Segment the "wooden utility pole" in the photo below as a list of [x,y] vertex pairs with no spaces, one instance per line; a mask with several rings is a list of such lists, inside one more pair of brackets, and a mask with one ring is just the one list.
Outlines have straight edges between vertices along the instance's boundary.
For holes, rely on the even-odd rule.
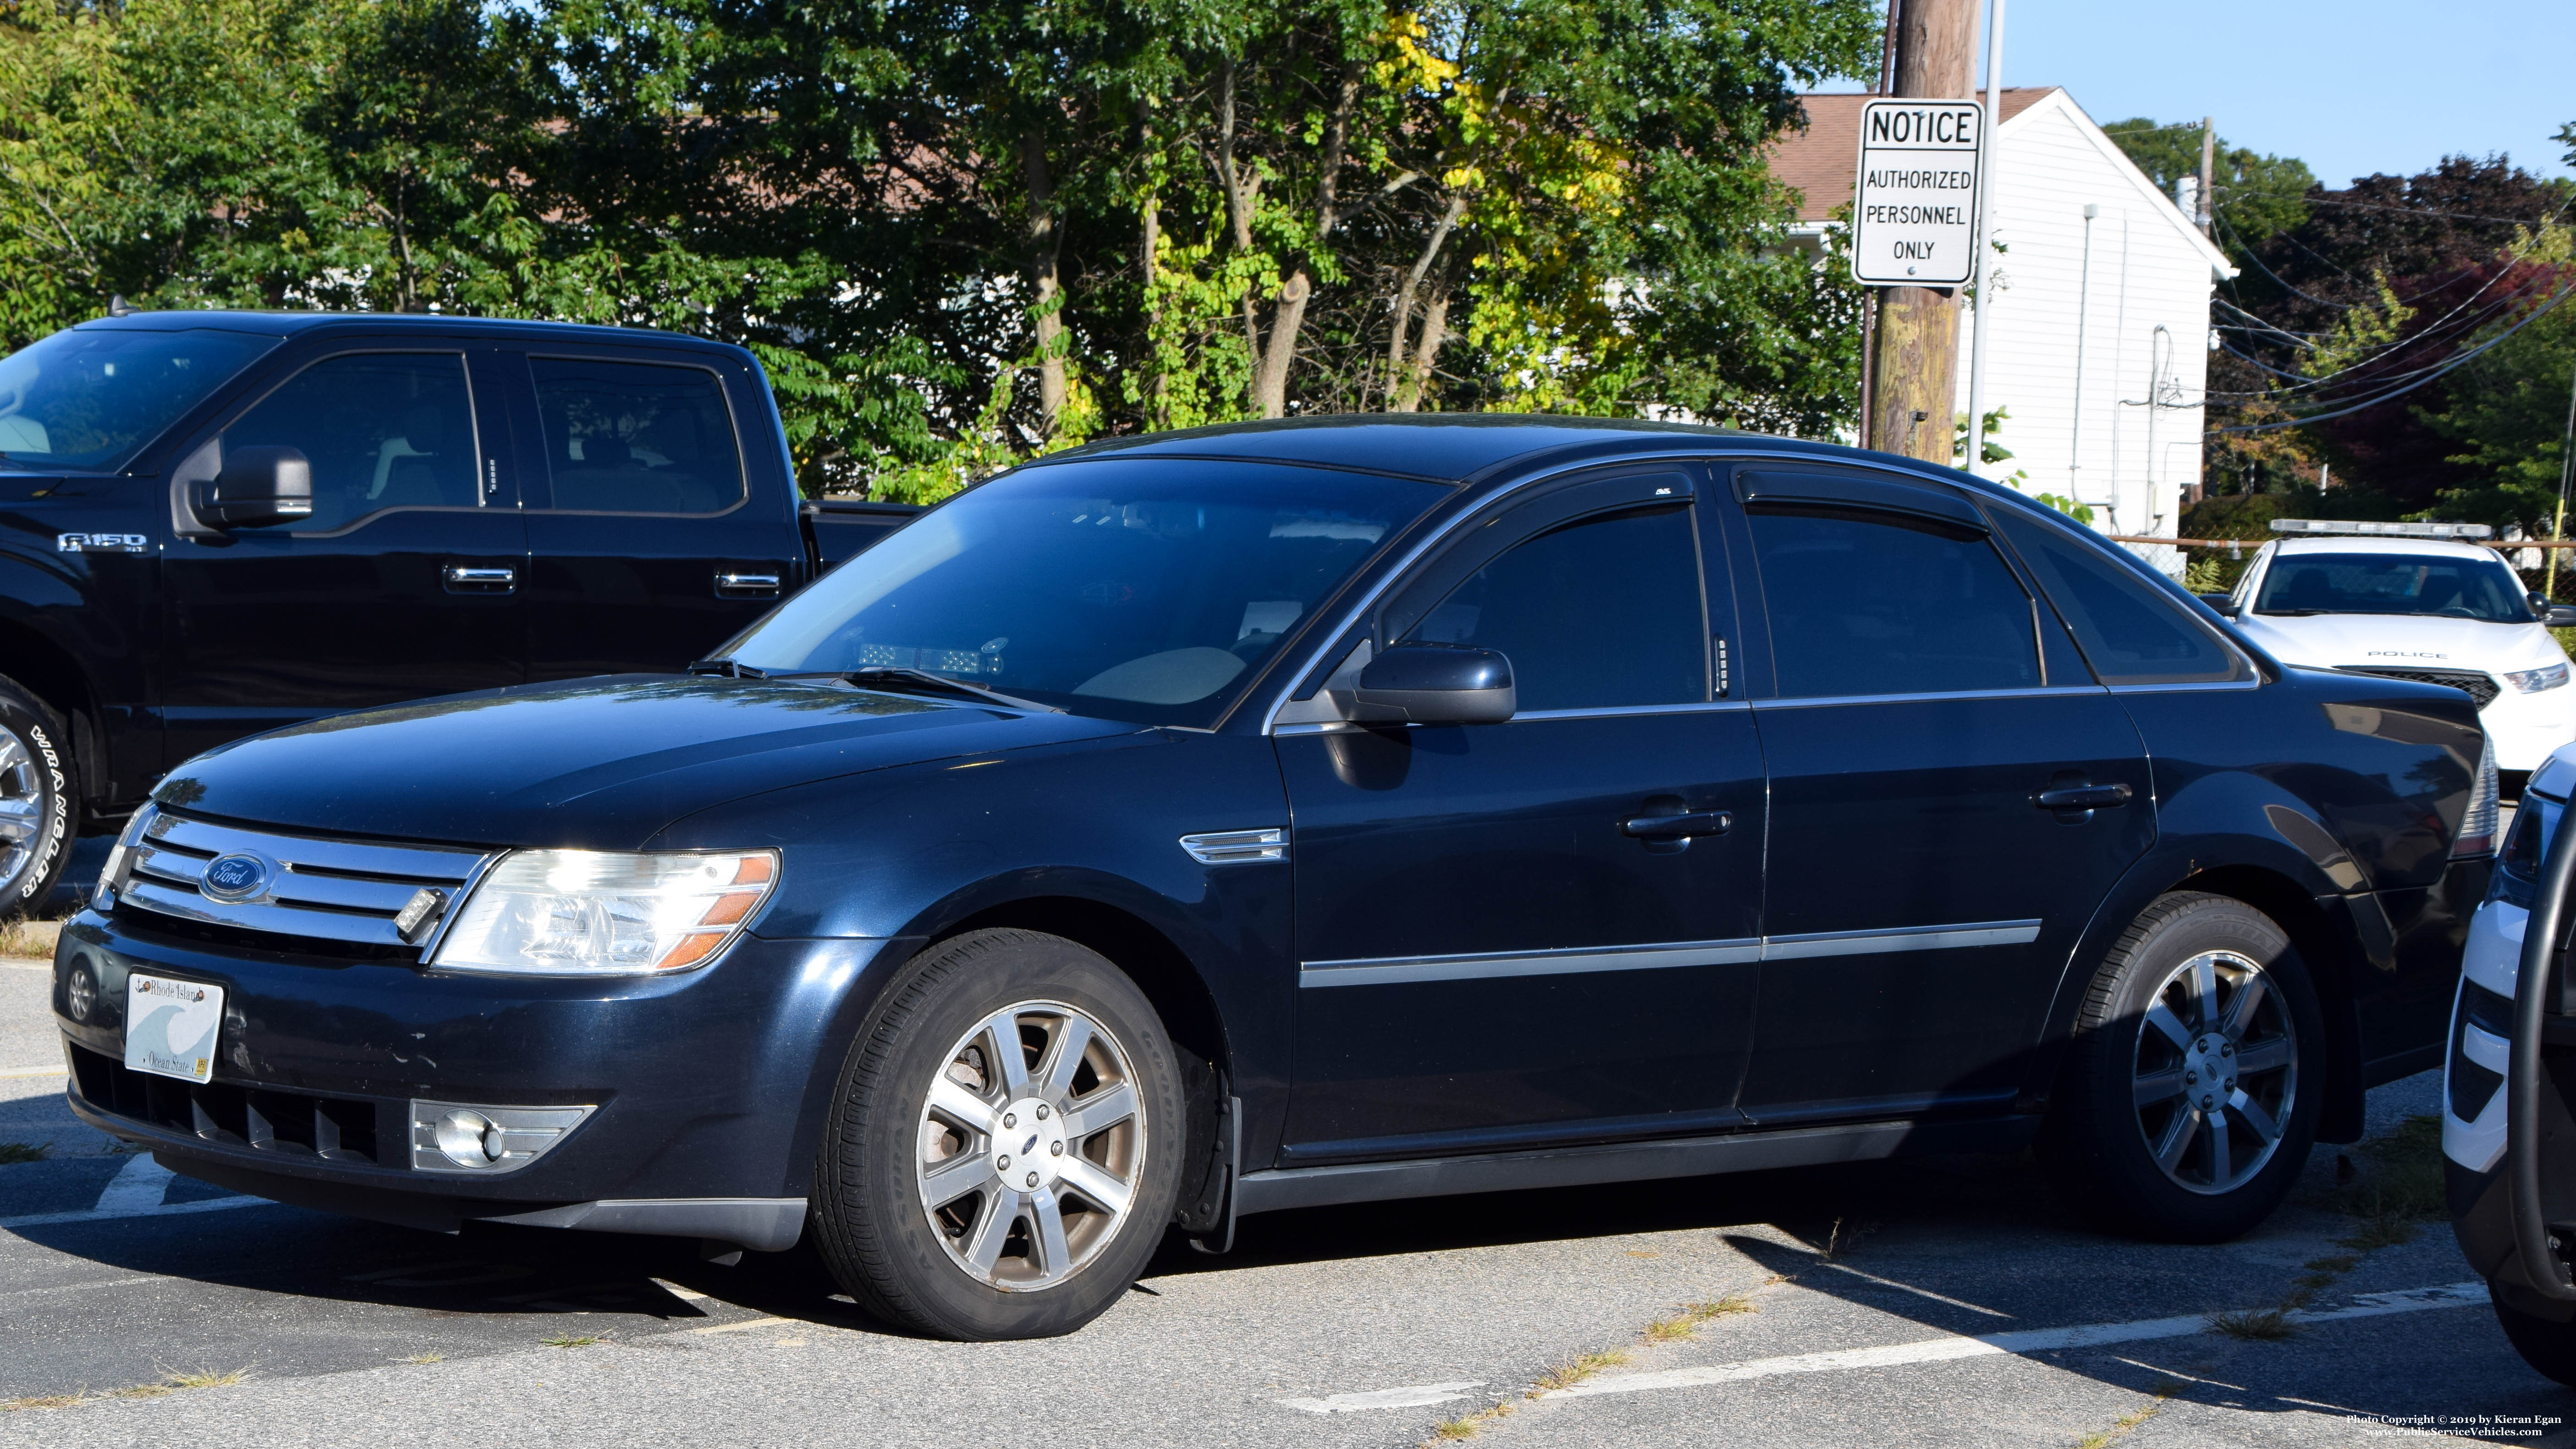
[[[1955,291],[1948,288],[1892,287],[1882,291],[1871,357],[1868,442],[1879,449],[1943,464],[1952,462],[1959,324]],[[1905,0],[1896,16],[1896,96],[1962,100],[1972,95],[1975,0]]]

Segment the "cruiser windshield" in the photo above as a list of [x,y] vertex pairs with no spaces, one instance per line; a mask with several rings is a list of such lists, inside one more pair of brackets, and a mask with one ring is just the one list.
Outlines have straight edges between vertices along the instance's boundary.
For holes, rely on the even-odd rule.
[[2275,558],[2254,605],[2257,613],[2279,615],[2346,613],[2426,615],[2491,622],[2526,623],[2534,621],[2519,582],[2503,562],[2435,555],[2298,553]]
[[991,481],[942,505],[833,571],[738,638],[726,658],[768,674],[855,672],[872,668],[920,670],[1080,713],[1159,724],[1207,725],[1288,634],[1364,561],[1447,491],[1435,484],[1264,464],[1133,459],[1035,467]]
[[0,359],[0,468],[96,470],[116,466],[257,357],[276,345],[279,339],[217,329],[195,328],[173,331],[66,329]]

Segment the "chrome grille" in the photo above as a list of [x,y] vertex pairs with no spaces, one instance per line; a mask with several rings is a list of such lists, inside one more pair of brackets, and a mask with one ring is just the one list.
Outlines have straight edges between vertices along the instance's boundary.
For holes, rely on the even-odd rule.
[[[395,917],[422,887],[438,888],[453,904],[490,858],[482,852],[448,847],[386,844],[288,835],[199,819],[162,808],[146,823],[114,887],[119,903],[191,921],[294,937],[395,948],[412,947],[395,926]],[[234,854],[255,854],[276,867],[256,894],[241,900],[218,900],[201,889],[206,867],[217,858]]]
[[2460,690],[2470,695],[2476,707],[2482,709],[2500,694],[2501,685],[2490,675],[2479,671],[2398,667],[2354,667],[2345,667],[2346,672],[2435,684]]

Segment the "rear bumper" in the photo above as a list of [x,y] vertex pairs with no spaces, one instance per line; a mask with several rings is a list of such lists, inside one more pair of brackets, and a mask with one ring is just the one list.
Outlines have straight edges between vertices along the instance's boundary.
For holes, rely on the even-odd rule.
[[[412,1226],[449,1231],[469,1219],[719,1238],[758,1249],[791,1245],[802,1225],[819,1097],[815,1083],[836,1071],[846,1046],[840,1012],[882,941],[741,939],[710,967],[669,978],[524,978],[430,972],[407,965],[325,963],[184,941],[87,911],[68,924],[56,955],[54,1005],[72,1067],[70,1105],[88,1123],[149,1148],[175,1170],[255,1195]],[[128,1071],[122,1064],[126,975],[138,969],[226,989],[212,1081],[201,1085]],[[535,1158],[506,1171],[458,1171],[415,1145],[415,1102],[523,1108],[594,1108]]]

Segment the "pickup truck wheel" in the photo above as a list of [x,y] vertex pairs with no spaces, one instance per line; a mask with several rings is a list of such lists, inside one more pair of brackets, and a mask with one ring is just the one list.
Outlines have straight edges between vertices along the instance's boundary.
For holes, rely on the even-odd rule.
[[1185,1120],[1176,1056],[1153,1008],[1132,982],[1105,959],[1068,940],[1022,930],[983,930],[938,946],[893,989],[851,1052],[834,1104],[816,1180],[817,1245],[838,1282],[866,1310],[940,1338],[991,1340],[1049,1336],[1077,1330],[1117,1302],[1144,1269],[1173,1213]]
[[2121,936],[2091,982],[2042,1145],[2076,1206],[2115,1227],[2161,1241],[2214,1242],[2239,1236],[2264,1220],[2290,1190],[2313,1142],[2321,1101],[2323,1021],[2311,983],[2288,937],[2267,917],[2240,901],[2202,893],[2175,893],[2159,899]]
[[0,677],[0,920],[40,910],[67,868],[81,815],[66,732],[58,715],[13,682]]

